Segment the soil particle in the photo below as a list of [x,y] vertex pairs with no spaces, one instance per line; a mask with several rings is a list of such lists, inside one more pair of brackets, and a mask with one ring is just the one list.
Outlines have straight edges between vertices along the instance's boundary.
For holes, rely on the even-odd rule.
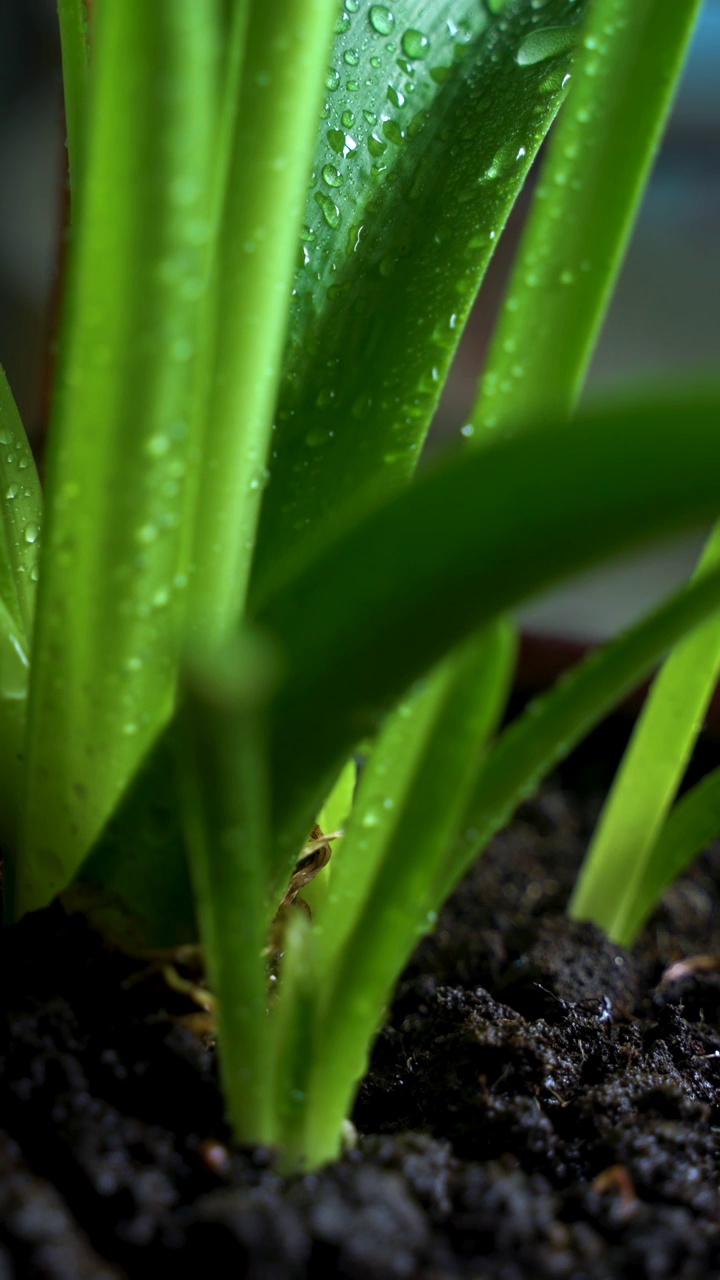
[[51,911],[7,933],[3,969],[7,1016],[0,1053],[0,1278],[27,1276],[57,1280],[194,1275],[211,1266],[213,1275],[275,1280],[331,1275],[359,1279],[488,1277],[492,1280],[624,1280],[720,1276],[720,847],[713,847],[667,895],[632,953],[609,944],[593,926],[570,924],[562,914],[618,745],[602,737],[599,766],[588,747],[565,769],[562,781],[580,783],[580,800],[555,783],[525,805],[448,903],[434,936],[423,941],[404,975],[356,1103],[359,1146],[336,1165],[288,1182],[276,1175],[268,1152],[232,1150],[224,1124],[212,1053],[179,1020],[189,1007],[156,976],[105,950],[79,919]]

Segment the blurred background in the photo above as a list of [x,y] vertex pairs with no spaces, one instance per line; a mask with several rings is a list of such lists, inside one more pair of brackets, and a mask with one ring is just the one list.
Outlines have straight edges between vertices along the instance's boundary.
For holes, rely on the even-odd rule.
[[[646,196],[622,276],[592,367],[588,395],[630,379],[647,381],[699,370],[717,372],[720,331],[720,0],[705,0],[672,120]],[[62,217],[64,155],[58,39],[54,0],[0,0],[0,362],[4,365],[29,432],[37,439],[42,428],[47,390],[46,346],[52,333],[56,257]],[[536,636],[558,636],[580,644],[613,632],[688,575],[701,540],[690,537],[597,574],[533,605],[522,614],[523,629]],[[431,448],[457,435],[472,402],[477,376],[527,205],[529,189],[521,200],[501,242],[462,343],[433,428]]]

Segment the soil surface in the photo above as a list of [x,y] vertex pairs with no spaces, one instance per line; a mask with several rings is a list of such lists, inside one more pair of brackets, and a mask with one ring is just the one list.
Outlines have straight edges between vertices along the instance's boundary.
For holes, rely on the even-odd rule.
[[720,848],[713,847],[670,891],[632,954],[610,944],[592,926],[568,924],[562,913],[624,733],[613,727],[585,747],[494,844],[446,907],[435,936],[422,942],[402,981],[356,1105],[359,1145],[340,1162],[317,1174],[286,1183],[275,1174],[267,1153],[230,1150],[215,1080],[214,1056],[179,1018],[190,1008],[157,978],[137,978],[137,967],[105,950],[76,917],[31,920],[6,935],[3,969],[9,1031],[3,1035],[0,1106],[0,1280],[15,1276],[71,1279],[202,1275],[278,1280],[327,1275],[378,1280],[401,1277],[569,1278],[720,1277]]

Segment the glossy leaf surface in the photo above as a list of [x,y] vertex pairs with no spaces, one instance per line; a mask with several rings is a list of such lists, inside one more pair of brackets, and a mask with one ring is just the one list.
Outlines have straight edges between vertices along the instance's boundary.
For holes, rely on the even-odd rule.
[[34,460],[4,372],[0,368],[0,844],[5,852],[4,889],[6,898],[12,894],[14,867],[9,853],[16,841],[22,783],[21,766],[26,721],[29,666],[42,520],[42,498]]
[[340,16],[306,212],[302,256],[296,277],[288,345],[260,529],[256,580],[314,524],[367,488],[386,492],[404,483],[413,468],[467,313],[511,206],[538,147],[564,95],[574,37],[586,5],[580,0],[550,0],[540,9],[528,0],[490,7],[478,2],[403,0],[388,6],[350,0]]

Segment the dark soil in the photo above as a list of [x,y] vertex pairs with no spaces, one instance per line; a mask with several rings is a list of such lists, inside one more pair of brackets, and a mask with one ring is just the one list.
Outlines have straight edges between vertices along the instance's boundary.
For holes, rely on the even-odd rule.
[[[308,1276],[385,1277],[601,1278],[720,1277],[720,971],[719,846],[713,849],[671,890],[632,955],[606,942],[594,927],[566,923],[563,908],[620,743],[612,729],[581,753],[495,843],[443,912],[436,936],[423,942],[401,982],[390,1021],[381,1034],[356,1107],[359,1146],[335,1166],[288,1184],[275,1175],[267,1154],[229,1150],[211,1052],[177,1017],[188,1009],[157,978],[131,982],[133,965],[103,949],[77,918],[29,920],[6,937],[4,970],[10,1032],[2,1047],[0,1166],[0,1280],[14,1276],[65,1279],[201,1275],[277,1280]],[[561,790],[560,781],[579,787],[579,800]]]

